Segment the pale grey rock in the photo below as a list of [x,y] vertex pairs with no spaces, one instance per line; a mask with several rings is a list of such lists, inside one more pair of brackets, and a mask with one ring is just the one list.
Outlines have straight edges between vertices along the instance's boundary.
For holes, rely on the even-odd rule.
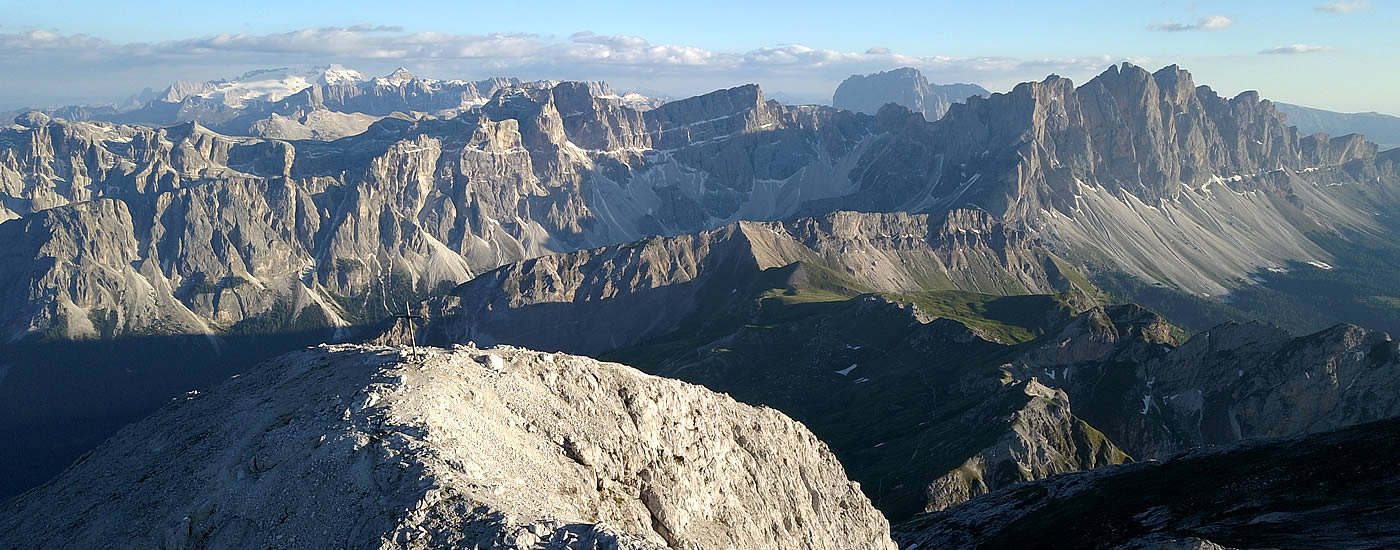
[[[158,268],[185,307],[196,311],[209,331],[217,332],[263,313],[277,303],[292,302],[297,316],[307,306],[334,325],[378,318],[402,307],[389,302],[415,299],[504,263],[588,246],[614,243],[662,226],[650,212],[661,206],[655,193],[626,193],[638,197],[600,206],[597,184],[617,186],[599,171],[613,170],[623,182],[632,162],[662,185],[680,168],[673,159],[661,159],[664,167],[646,169],[641,153],[655,137],[642,113],[620,105],[623,100],[599,83],[557,83],[548,88],[521,86],[502,93],[479,113],[451,120],[385,118],[353,141],[329,146],[221,136],[195,123],[159,130],[94,122],[39,124],[8,129],[0,156],[0,187],[5,219],[105,196],[134,204],[138,243],[133,255]],[[704,216],[684,223],[667,222],[678,230],[706,227],[717,222]],[[224,282],[239,284],[237,299],[220,300]],[[669,194],[675,205],[692,204],[682,195]],[[119,332],[154,328],[122,324]],[[608,222],[602,223],[595,208],[605,208]],[[204,206],[192,210],[182,204],[200,200]],[[693,162],[708,162],[708,156],[695,154]],[[687,112],[673,109],[667,121]]]
[[[200,320],[175,302],[153,285],[149,268],[141,265],[135,253],[137,246],[131,214],[123,201],[101,200],[42,212],[0,225],[0,242],[7,243],[0,251],[0,307],[9,312],[4,319],[7,340],[36,331],[53,331],[73,337],[111,337],[118,327],[163,324],[174,330],[201,330]],[[156,277],[155,285],[165,282]]]
[[249,135],[266,138],[286,140],[314,140],[331,141],[363,132],[380,117],[358,113],[341,113],[325,109],[317,109],[312,111],[295,113],[288,117],[274,112],[266,119],[253,122],[248,131]]
[[22,127],[31,128],[38,128],[47,126],[52,119],[45,113],[38,111],[30,111],[18,115],[13,119],[13,123]]
[[970,96],[987,97],[992,93],[976,84],[932,84],[916,69],[907,67],[866,75],[853,75],[844,80],[835,91],[832,105],[837,108],[855,111],[873,115],[886,104],[893,103],[922,114],[927,121],[935,121],[943,117],[952,104],[965,102]]
[[773,410],[749,407],[696,386],[645,375],[625,366],[515,348],[424,350],[332,346],[286,355],[208,392],[183,396],[148,419],[127,428],[51,482],[0,507],[0,545],[18,548],[116,546],[178,548],[282,547],[457,548],[893,548],[886,522],[844,473],[825,445],[799,424]]
[[[872,294],[854,298],[851,310],[799,326],[770,326],[767,331],[729,333],[720,319],[750,319],[744,323],[768,326],[751,307],[755,292],[795,287],[849,295],[876,292],[916,295],[924,291],[962,288],[997,293],[1054,292],[1073,288],[1067,280],[1033,278],[1050,270],[1028,269],[1027,262],[1052,266],[1054,261],[976,212],[961,212],[939,222],[922,215],[841,212],[818,218],[776,223],[743,222],[714,231],[526,260],[488,272],[439,299],[430,300],[412,310],[428,322],[415,324],[417,341],[447,345],[452,342],[505,343],[573,353],[606,354],[657,341],[668,352],[643,368],[655,373],[678,377],[810,420],[815,431],[836,442],[853,478],[860,479],[882,511],[894,518],[949,507],[978,494],[1021,481],[1123,461],[1128,458],[1096,430],[1072,414],[1066,395],[1034,381],[998,383],[996,364],[987,365],[975,382],[942,379],[953,368],[935,361],[924,370],[887,356],[868,358],[887,365],[863,367],[859,377],[834,376],[821,358],[849,354],[863,346],[886,349],[829,327],[849,315],[903,337],[889,346],[915,346],[914,364],[923,365],[923,353],[996,357],[998,347],[959,323],[923,317],[917,307],[897,305]],[[757,349],[827,348],[813,358],[795,351],[775,364],[751,356]],[[397,322],[376,339],[381,342],[407,342],[408,323]],[[852,382],[867,373],[877,379],[853,394],[879,396],[867,399],[848,396]],[[702,338],[680,336],[683,347],[669,348],[666,338],[699,330]],[[879,447],[891,453],[912,453],[919,462],[894,460]],[[768,341],[764,332],[811,338]],[[859,435],[866,432],[891,434],[874,441]],[[829,416],[833,406],[844,412],[838,421]],[[724,361],[730,351],[748,360]],[[890,409],[923,413],[890,415]]]
[[[921,211],[976,206],[1042,240],[1063,256],[1098,264],[1193,293],[1219,296],[1260,267],[1279,267],[1291,259],[1326,262],[1329,256],[1303,234],[1312,227],[1381,232],[1368,207],[1333,188],[1365,186],[1383,195],[1395,182],[1395,167],[1387,157],[1349,167],[1304,154],[1304,141],[1270,102],[1249,91],[1226,100],[1173,65],[1152,73],[1128,64],[1116,66],[1079,87],[1059,76],[1019,85],[1010,92],[955,105],[939,123],[925,124],[903,109],[888,108],[876,117],[877,126],[890,134],[884,139],[908,171],[879,170],[873,158],[856,167],[877,178],[885,192],[867,194],[862,208]],[[877,187],[863,180],[862,188]]]

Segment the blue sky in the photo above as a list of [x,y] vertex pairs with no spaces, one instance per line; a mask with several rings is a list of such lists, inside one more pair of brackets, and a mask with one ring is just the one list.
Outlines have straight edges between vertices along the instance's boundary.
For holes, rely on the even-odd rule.
[[213,79],[260,67],[338,63],[370,73],[386,73],[401,64],[419,75],[446,78],[517,77],[605,79],[617,85],[680,96],[756,81],[767,91],[807,101],[829,101],[831,92],[844,76],[910,65],[920,68],[935,82],[972,81],[997,91],[1054,72],[1083,82],[1113,62],[1129,60],[1152,69],[1175,62],[1226,96],[1253,88],[1273,99],[1338,110],[1400,113],[1400,78],[1390,52],[1400,51],[1400,1],[1172,1],[792,2],[736,1],[684,2],[326,2],[22,1],[0,1],[0,107],[118,100],[147,86],[159,88],[176,79]]

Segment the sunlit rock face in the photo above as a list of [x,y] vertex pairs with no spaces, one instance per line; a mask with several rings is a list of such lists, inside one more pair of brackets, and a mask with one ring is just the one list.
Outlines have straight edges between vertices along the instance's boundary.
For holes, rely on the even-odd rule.
[[887,523],[844,472],[826,446],[801,425],[771,409],[751,407],[693,385],[643,374],[629,367],[573,356],[507,348],[409,351],[351,346],[328,346],[285,355],[207,392],[183,396],[148,419],[127,427],[54,481],[7,504],[0,544],[18,547],[45,546],[60,540],[72,545],[182,548],[467,547],[516,548],[767,548],[800,549],[894,548]]

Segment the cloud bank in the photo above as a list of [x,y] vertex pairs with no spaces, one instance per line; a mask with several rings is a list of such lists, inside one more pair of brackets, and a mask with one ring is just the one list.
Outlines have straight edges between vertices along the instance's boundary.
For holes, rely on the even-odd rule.
[[1170,32],[1197,31],[1213,31],[1222,30],[1232,25],[1234,20],[1224,15],[1210,15],[1199,18],[1196,22],[1190,23],[1181,23],[1170,21],[1155,23],[1147,27],[1151,30]]
[[1263,50],[1259,53],[1269,55],[1292,55],[1314,53],[1332,51],[1336,48],[1326,46],[1299,44],[1292,44]]
[[1358,0],[1354,1],[1336,1],[1315,6],[1314,9],[1320,11],[1336,14],[1345,14],[1370,8],[1371,6],[1369,0]]
[[[752,82],[800,96],[828,100],[836,84],[847,76],[906,66],[920,68],[935,82],[976,82],[988,87],[1007,88],[1021,81],[1039,79],[1050,73],[1084,78],[1123,58],[1106,55],[1028,59],[996,56],[974,57],[922,56],[903,54],[880,46],[857,51],[814,48],[799,44],[784,44],[737,52],[669,44],[655,44],[642,37],[578,32],[564,38],[522,33],[464,34],[433,32],[406,32],[399,26],[363,24],[346,27],[322,27],[259,35],[231,33],[162,42],[115,43],[94,37],[41,30],[0,33],[0,73],[36,75],[8,85],[7,100],[42,106],[70,102],[95,94],[131,93],[143,86],[161,87],[178,78],[218,78],[258,67],[339,63],[373,72],[403,65],[421,75],[442,78],[478,78],[501,75],[531,78],[606,79],[681,95]],[[126,84],[139,78],[141,84],[130,90],[115,87]],[[1146,59],[1126,59],[1143,64]]]

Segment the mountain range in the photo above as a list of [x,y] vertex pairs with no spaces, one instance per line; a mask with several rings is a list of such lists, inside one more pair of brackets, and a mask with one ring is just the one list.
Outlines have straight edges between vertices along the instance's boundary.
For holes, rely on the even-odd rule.
[[[1102,494],[1136,515],[1111,515],[1067,539],[1149,547],[1243,545],[1246,525],[1284,523],[1286,513],[1315,519],[1317,527],[1276,531],[1280,546],[1326,545],[1327,526],[1339,526],[1338,548],[1361,545],[1376,516],[1288,509],[1280,494],[1344,475],[1306,459],[1324,448],[1374,449],[1400,409],[1400,348],[1384,330],[1400,330],[1400,254],[1392,212],[1400,203],[1400,149],[1385,150],[1361,136],[1303,132],[1280,107],[1250,91],[1225,99],[1174,65],[1150,72],[1125,62],[1080,85],[1055,75],[1002,93],[935,87],[910,68],[849,80],[836,91],[836,107],[782,105],[751,84],[664,103],[595,82],[431,81],[401,71],[371,80],[343,67],[256,72],[226,81],[174,85],[135,108],[22,113],[0,135],[0,310],[0,435],[17,444],[0,459],[23,473],[8,491],[28,490],[92,449],[59,477],[0,506],[1,545],[32,547],[63,539],[181,547],[348,544],[549,547],[893,547],[889,525],[904,548],[1018,541]],[[1289,465],[1278,478],[1235,476],[1261,489],[1244,516],[1199,516],[1165,484],[1204,469],[1224,475],[1273,460]],[[1133,491],[1146,476],[1167,502],[1149,509]],[[335,521],[306,515],[315,502],[338,502]],[[318,489],[272,506],[277,492],[312,484]],[[1354,504],[1366,490],[1346,483],[1337,494]],[[330,341],[366,342],[278,353]],[[1246,489],[1227,485],[1214,494],[1230,499]]]
[[[282,139],[328,141],[364,132],[372,123],[384,116],[422,114],[449,117],[485,103],[496,91],[509,87],[549,87],[559,83],[555,81],[524,82],[514,78],[493,78],[475,81],[419,78],[402,67],[383,77],[367,77],[355,70],[332,64],[302,69],[282,68],[254,70],[233,78],[210,81],[178,81],[160,91],[145,90],[118,106],[71,106],[43,111],[46,115],[71,121],[98,121],[159,127],[194,121],[224,134]],[[588,82],[593,93],[642,111],[664,102],[632,91],[619,95],[604,82]]]
[[[1157,314],[1132,305],[1098,306],[1100,292],[1073,271],[1056,272],[1054,280],[1018,282],[1005,263],[1042,262],[1049,271],[1062,264],[1056,257],[1024,258],[979,237],[990,229],[976,224],[930,226],[927,218],[902,214],[840,214],[783,224],[743,223],[695,236],[672,237],[519,262],[487,273],[424,305],[414,340],[444,347],[456,342],[511,345],[600,356],[782,410],[807,425],[828,442],[871,499],[892,521],[947,508],[998,487],[1055,474],[1134,460],[1165,458],[1186,449],[1256,437],[1313,433],[1400,414],[1400,389],[1392,381],[1400,362],[1400,348],[1385,334],[1345,324],[1301,338],[1263,323],[1222,325],[1189,338]],[[380,342],[407,341],[407,326],[400,322],[384,332]]]
[[[1057,77],[956,106],[936,124],[895,106],[873,117],[822,107],[784,107],[749,85],[639,111],[585,83],[515,86],[498,91],[484,104],[455,118],[382,119],[361,134],[331,143],[223,136],[196,121],[161,129],[24,115],[0,134],[0,218],[27,217],[7,228],[20,258],[57,257],[59,263],[9,262],[5,333],[10,340],[51,330],[62,336],[125,334],[163,326],[179,332],[220,333],[282,304],[310,322],[340,326],[381,317],[405,298],[417,299],[511,261],[665,235],[703,231],[741,220],[779,220],[841,210],[926,213],[937,219],[965,209],[984,211],[1008,240],[1046,250],[1084,271],[1116,272],[1197,295],[1224,296],[1253,274],[1305,261],[1328,266],[1335,256],[1309,236],[1315,233],[1382,238],[1389,230],[1376,212],[1395,202],[1396,149],[1382,153],[1358,136],[1298,136],[1270,103],[1248,93],[1226,101],[1173,66],[1153,74],[1125,64],[1079,87]],[[1047,280],[1044,267],[1021,265],[1026,277]],[[151,291],[122,294],[129,281]]]

